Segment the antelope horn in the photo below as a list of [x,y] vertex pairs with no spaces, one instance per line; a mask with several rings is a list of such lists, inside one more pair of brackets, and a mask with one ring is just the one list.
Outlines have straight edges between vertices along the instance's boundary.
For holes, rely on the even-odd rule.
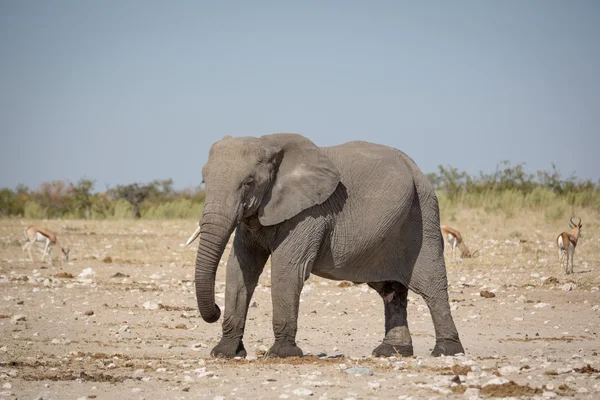
[[581,222],[581,218],[579,217],[577,217],[579,221],[578,222],[577,224],[573,222],[573,218],[575,217],[571,217],[570,220],[570,226],[573,228],[578,227]]
[[189,246],[200,234],[200,226],[198,226],[194,233],[189,237],[186,243],[186,246]]

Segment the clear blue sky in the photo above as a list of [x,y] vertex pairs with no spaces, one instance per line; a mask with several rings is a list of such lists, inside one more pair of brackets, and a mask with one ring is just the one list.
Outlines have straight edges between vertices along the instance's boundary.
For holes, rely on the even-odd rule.
[[471,173],[492,172],[500,161],[526,162],[527,170],[547,169],[553,161],[562,173],[596,181],[600,176],[600,1],[509,0],[497,1],[157,1],[62,1],[2,0],[0,10],[0,187],[15,187],[19,182],[34,188],[44,181],[86,178],[97,179],[97,190],[118,184],[173,178],[177,188],[199,185],[210,144],[226,135],[255,136],[277,132],[299,132],[323,147],[356,139],[388,144],[409,153],[425,172],[437,171],[437,164],[451,165]]

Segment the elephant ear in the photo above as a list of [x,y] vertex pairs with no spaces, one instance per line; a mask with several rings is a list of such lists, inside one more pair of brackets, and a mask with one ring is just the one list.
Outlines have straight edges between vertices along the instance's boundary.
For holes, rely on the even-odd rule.
[[277,153],[275,158],[276,168],[275,176],[270,188],[264,196],[258,214],[260,223],[264,226],[275,225],[293,217],[302,211],[315,205],[323,203],[335,190],[340,181],[340,173],[333,163],[316,145],[306,138],[297,134],[274,134],[261,137],[267,147],[277,149]]

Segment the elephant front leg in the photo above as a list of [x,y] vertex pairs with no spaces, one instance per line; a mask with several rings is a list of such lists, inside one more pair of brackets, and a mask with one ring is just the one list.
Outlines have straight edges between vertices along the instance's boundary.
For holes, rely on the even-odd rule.
[[299,301],[304,281],[308,277],[309,271],[306,275],[287,263],[283,265],[272,260],[272,284],[273,326],[275,342],[267,354],[268,357],[289,357],[296,356],[301,357],[303,354],[302,350],[296,345],[295,339],[297,331],[297,324],[299,309]]
[[405,286],[398,282],[377,282],[375,283],[369,283],[369,286],[376,290],[381,296],[384,302],[385,320],[385,336],[381,344],[373,350],[373,355],[377,357],[382,356],[388,357],[397,354],[404,356],[413,356],[413,351],[412,340],[408,326],[407,317],[407,300],[408,290]]
[[254,249],[249,251],[234,244],[234,248],[228,259],[226,275],[225,309],[222,327],[223,335],[219,343],[211,351],[211,356],[228,358],[245,357],[247,353],[243,344],[243,337],[248,309],[252,296],[269,255],[267,251]]

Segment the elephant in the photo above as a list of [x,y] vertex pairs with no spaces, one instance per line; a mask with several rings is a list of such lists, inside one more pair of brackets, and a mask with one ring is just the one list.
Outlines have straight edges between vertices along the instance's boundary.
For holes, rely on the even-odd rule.
[[301,291],[310,274],[329,279],[366,283],[380,295],[384,303],[385,337],[373,351],[374,356],[413,355],[413,345],[407,321],[408,289],[423,297],[431,313],[436,339],[432,356],[452,355],[464,352],[449,306],[448,287],[437,197],[428,179],[407,155],[394,148],[362,141],[356,141],[330,147],[319,147],[301,134],[278,133],[258,137],[226,137],[212,145],[202,172],[205,189],[205,204],[198,227],[188,240],[188,245],[199,237],[195,271],[195,288],[198,308],[204,321],[214,323],[221,317],[221,310],[215,302],[215,278],[218,265],[231,234],[235,231],[232,249],[226,265],[225,309],[220,342],[210,351],[212,356],[229,358],[246,356],[243,338],[249,304],[267,260],[271,257],[271,293],[273,308],[274,343],[267,353],[269,357],[304,356],[296,342],[297,324]]

